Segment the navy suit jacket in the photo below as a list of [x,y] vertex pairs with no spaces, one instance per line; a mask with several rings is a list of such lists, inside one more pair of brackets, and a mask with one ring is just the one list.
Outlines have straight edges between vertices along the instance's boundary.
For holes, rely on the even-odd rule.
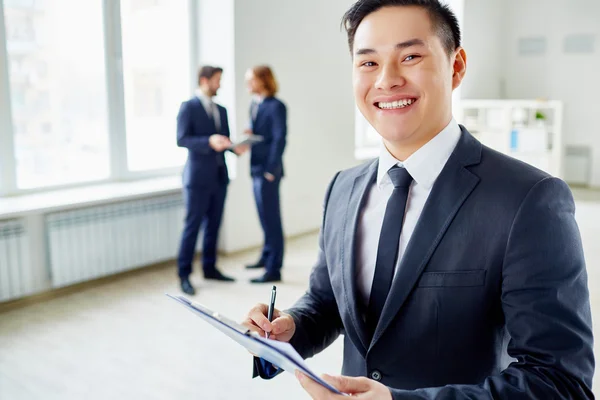
[[298,326],[291,342],[303,357],[312,357],[344,333],[343,375],[368,376],[390,387],[394,399],[594,399],[591,389],[594,366],[592,329],[587,277],[579,231],[574,218],[574,203],[570,190],[564,182],[528,165],[485,147],[463,128],[458,144],[435,183],[398,269],[373,338],[368,336],[357,295],[355,268],[356,231],[363,202],[376,177],[377,161],[340,172],[332,181],[327,193],[317,263],[312,272],[308,292],[289,311]]
[[223,152],[217,152],[210,147],[209,138],[212,134],[219,133],[229,138],[230,134],[226,109],[218,104],[221,126],[218,133],[213,119],[209,117],[199,98],[195,96],[189,100],[182,103],[177,118],[177,146],[188,148],[188,157],[183,174],[183,185],[187,187],[209,187],[220,184],[227,184],[229,180]]
[[251,173],[253,176],[262,175],[267,172],[277,177],[282,177],[284,173],[282,158],[286,143],[287,127],[287,115],[286,106],[278,99],[274,97],[266,97],[259,106],[256,117],[252,122],[251,127],[254,134],[262,136],[265,139],[261,142],[253,145],[251,149]]

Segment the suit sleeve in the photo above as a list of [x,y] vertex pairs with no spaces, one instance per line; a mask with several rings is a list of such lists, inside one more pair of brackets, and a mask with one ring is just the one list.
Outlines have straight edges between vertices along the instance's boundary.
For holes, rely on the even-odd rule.
[[293,317],[296,327],[296,331],[290,342],[303,358],[311,357],[329,346],[342,332],[343,326],[332,288],[325,255],[324,247],[325,225],[326,211],[328,206],[330,193],[339,172],[333,179],[328,188],[325,200],[323,222],[319,237],[319,246],[317,263],[311,272],[308,291],[297,301],[291,309],[286,311]]
[[177,117],[177,145],[180,147],[184,147],[194,152],[202,154],[209,154],[214,151],[209,144],[209,136],[199,136],[193,135],[192,128],[193,130],[190,107],[188,102],[183,102],[180,107]]
[[579,231],[574,216],[575,207],[570,191],[564,182],[556,178],[545,178],[532,188],[522,203],[512,225],[504,260],[501,302],[509,335],[508,354],[516,360],[497,376],[490,376],[478,385],[449,385],[444,387],[426,388],[411,391],[390,389],[395,400],[420,399],[594,399],[591,389],[594,367],[593,342],[587,276]]
[[283,103],[279,102],[274,110],[272,128],[273,139],[270,146],[266,171],[264,171],[274,175],[277,170],[282,164],[282,158],[286,143],[287,127],[287,112],[286,107]]

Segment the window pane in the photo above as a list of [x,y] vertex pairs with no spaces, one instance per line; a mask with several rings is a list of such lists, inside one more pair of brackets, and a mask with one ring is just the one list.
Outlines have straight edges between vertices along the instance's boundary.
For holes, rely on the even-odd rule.
[[180,104],[189,95],[190,85],[190,39],[188,1],[158,0],[122,0],[121,5],[124,78],[128,160],[129,169],[135,171],[181,166],[185,160],[185,150],[176,147],[176,117]]
[[7,42],[16,163],[17,182],[18,188],[30,188],[102,179],[109,176],[106,82],[101,0],[4,0],[7,35]]

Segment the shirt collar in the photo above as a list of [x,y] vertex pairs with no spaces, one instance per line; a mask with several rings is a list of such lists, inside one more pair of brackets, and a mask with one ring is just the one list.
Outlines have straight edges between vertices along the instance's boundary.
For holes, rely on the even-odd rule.
[[387,171],[395,165],[406,168],[417,184],[422,186],[427,190],[431,189],[433,185],[457,144],[461,135],[461,129],[453,118],[448,125],[438,134],[403,162],[401,162],[392,155],[383,144],[381,145],[377,177],[377,184],[379,188],[386,184],[391,183]]
[[213,102],[212,98],[209,97],[204,94],[200,89],[196,89],[195,93],[196,95],[203,104],[203,105],[207,106],[211,104]]

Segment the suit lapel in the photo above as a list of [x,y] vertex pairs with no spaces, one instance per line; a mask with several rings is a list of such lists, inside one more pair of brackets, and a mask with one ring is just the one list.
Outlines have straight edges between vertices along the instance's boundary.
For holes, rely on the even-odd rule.
[[370,188],[376,177],[378,161],[373,161],[369,166],[366,172],[356,177],[354,181],[345,215],[342,245],[343,288],[349,313],[355,330],[346,332],[364,356],[368,347],[369,340],[365,325],[359,311],[361,308],[357,301],[357,288],[355,276],[356,266],[356,261],[355,254],[356,244],[355,239],[362,208]]
[[471,193],[479,181],[478,177],[464,167],[475,164],[480,161],[481,145],[462,127],[462,135],[456,148],[438,177],[427,200],[418,222],[397,271],[370,346],[372,348],[402,307],[454,217],[466,199]]

